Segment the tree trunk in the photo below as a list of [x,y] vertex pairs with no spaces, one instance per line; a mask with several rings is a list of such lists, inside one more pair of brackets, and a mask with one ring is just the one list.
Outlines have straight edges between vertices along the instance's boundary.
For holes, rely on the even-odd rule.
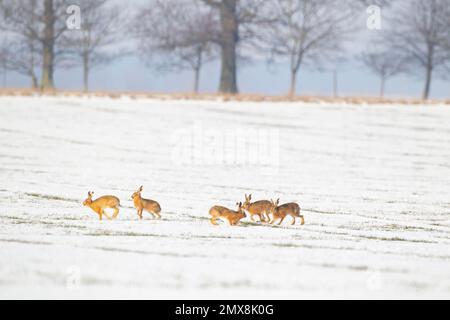
[[203,62],[203,48],[202,46],[198,46],[197,49],[197,59],[196,64],[194,68],[194,93],[196,93],[196,95],[199,91],[200,75],[201,69]]
[[295,69],[291,69],[291,75],[290,86],[289,95],[291,98],[295,96],[296,94],[297,76],[297,72],[299,71]]
[[6,64],[6,60],[7,59],[3,58],[2,67],[3,79],[2,84],[5,89],[7,85],[7,72],[8,70]]
[[386,80],[385,77],[381,77],[380,85],[380,89],[379,98],[382,99],[384,98],[385,84]]
[[[33,90],[38,90],[39,86],[39,84],[37,76],[35,71],[36,67],[36,59],[35,59],[37,51],[36,49],[36,45],[34,37],[28,37],[27,41],[28,41],[30,53],[29,70],[30,68],[31,85]],[[37,21],[36,13],[36,9],[37,5],[36,0],[31,0],[30,2],[31,16],[31,25],[34,26],[36,25],[36,19]]]
[[31,77],[32,89],[38,89],[39,87],[38,81],[36,76],[34,73],[30,75],[32,76]]
[[429,65],[426,70],[426,75],[425,86],[424,90],[423,97],[424,100],[428,100],[430,93],[431,84],[432,78],[432,67]]
[[54,13],[53,0],[44,0],[44,28],[43,51],[43,58],[42,77],[41,86],[43,90],[50,89],[54,89],[54,81],[53,77],[54,73],[54,36],[55,18]]
[[237,54],[238,30],[239,26],[238,25],[236,9],[237,7],[237,0],[222,0],[220,7],[221,29],[221,75],[219,91],[223,93],[230,93],[234,94],[238,92],[237,81]]
[[200,72],[200,68],[195,68],[194,73],[195,73],[194,80],[194,93],[196,93],[196,95],[199,91]]
[[83,56],[83,82],[84,92],[88,92],[89,90],[89,74],[90,70],[89,61],[89,57],[88,53],[84,53]]
[[336,68],[333,72],[333,97],[336,98],[338,97],[338,78],[337,71]]
[[39,85],[37,77],[35,71],[35,51],[34,44],[32,40],[28,40],[32,42],[31,43],[29,47],[31,54],[31,58],[29,62],[29,75],[31,79],[32,90],[33,89],[38,89],[39,87]]

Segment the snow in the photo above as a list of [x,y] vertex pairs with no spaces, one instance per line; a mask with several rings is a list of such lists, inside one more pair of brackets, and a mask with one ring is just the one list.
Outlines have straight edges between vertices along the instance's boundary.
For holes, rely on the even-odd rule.
[[[188,298],[192,299],[413,298],[450,298],[450,108],[444,106],[346,105],[201,101],[168,101],[54,96],[50,97],[0,97],[0,298]],[[208,209],[215,204],[235,209],[236,201],[243,201],[245,193],[252,193],[254,200],[281,198],[281,203],[295,201],[301,205],[306,224],[290,226],[288,220],[280,227],[251,223],[247,217],[239,227],[213,226],[208,221]],[[96,195],[112,194],[121,198],[122,208],[117,220],[99,222],[97,215],[81,205],[89,190]],[[129,196],[141,185],[145,186],[143,196],[158,201],[162,207],[163,220],[153,220],[150,214],[139,220]]]

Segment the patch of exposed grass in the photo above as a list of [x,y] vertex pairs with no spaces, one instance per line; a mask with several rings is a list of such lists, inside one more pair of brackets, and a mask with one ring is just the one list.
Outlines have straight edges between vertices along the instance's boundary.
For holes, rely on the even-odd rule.
[[412,239],[408,239],[397,237],[387,237],[367,236],[359,236],[360,238],[364,238],[364,239],[381,241],[398,242],[404,242],[423,243],[429,243],[427,244],[438,243],[435,241],[424,240]]
[[272,243],[272,246],[284,248],[296,248],[301,247],[303,246],[291,243]]
[[49,195],[45,195],[37,193],[24,193],[28,196],[29,196],[46,200],[63,201],[77,203],[81,202],[79,200],[66,198],[57,196]]
[[148,233],[142,233],[127,231],[121,231],[101,230],[97,230],[88,233],[85,235],[90,236],[109,236],[130,237],[149,237],[162,238],[166,238],[169,236],[165,235],[161,235]]
[[38,245],[51,245],[53,244],[49,242],[39,241],[34,241],[15,239],[0,239],[0,242],[15,243],[23,244]]

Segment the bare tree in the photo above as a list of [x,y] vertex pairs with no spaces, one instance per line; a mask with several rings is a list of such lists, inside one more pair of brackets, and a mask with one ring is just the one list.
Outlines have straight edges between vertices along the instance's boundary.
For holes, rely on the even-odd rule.
[[[36,68],[40,58],[39,53],[39,44],[33,32],[29,31],[37,28],[37,0],[29,0],[26,2],[18,3],[14,7],[12,3],[0,2],[0,9],[2,9],[3,21],[0,25],[0,28],[6,31],[10,30],[15,27],[14,32],[9,31],[10,40],[6,35],[2,44],[4,55],[3,63],[6,70],[13,71],[26,76],[29,76],[31,80],[31,87],[36,90],[39,86],[39,82],[36,73]],[[9,15],[14,14],[13,9],[20,9],[23,5],[27,5],[27,11],[22,13],[24,18],[23,25],[19,25],[18,21],[12,20]]]
[[313,63],[315,67],[320,66],[323,62],[329,63],[333,58],[337,58],[344,50],[344,43],[351,31],[355,31],[350,26],[354,12],[347,2],[340,0],[273,0],[274,5],[271,14],[276,13],[276,19],[270,19],[262,31],[264,35],[262,45],[270,55],[269,61],[274,62],[278,60],[288,61],[290,66],[290,88],[289,93],[292,97],[296,91],[298,72],[303,64]]
[[42,69],[41,84],[41,89],[50,89],[54,88],[54,75],[55,65],[57,57],[60,53],[57,47],[57,42],[66,29],[66,10],[70,1],[68,0],[44,0],[40,1],[34,0],[2,0],[0,4],[2,19],[0,23],[0,29],[4,32],[9,32],[25,39],[35,41],[39,43]]
[[449,31],[449,35],[441,39],[442,41],[442,47],[448,57],[448,59],[444,66],[443,71],[440,75],[441,75],[443,79],[448,80],[450,79],[450,2],[448,6],[446,6],[445,11],[441,12],[442,22],[446,26]]
[[420,71],[424,76],[425,84],[422,96],[424,100],[429,98],[432,80],[435,72],[439,72],[449,60],[449,53],[442,44],[444,40],[450,38],[450,30],[449,25],[444,21],[449,18],[445,15],[450,5],[450,0],[429,0],[425,1],[417,0],[409,0],[403,2],[395,11],[391,20],[391,29],[386,35],[386,41],[389,45],[392,51],[408,58],[411,65],[408,69],[410,73]]
[[191,1],[169,0],[157,0],[152,3],[151,7],[143,9],[137,17],[134,31],[139,42],[139,52],[142,59],[158,71],[191,69],[194,73],[194,91],[198,93],[201,68],[206,63],[216,58],[213,41],[218,36],[215,21],[215,16],[210,9],[199,6]]
[[65,54],[75,56],[76,60],[75,64],[81,63],[83,71],[83,86],[85,91],[89,91],[89,76],[91,71],[95,68],[108,64],[122,55],[124,51],[116,48],[123,39],[124,22],[126,21],[123,8],[117,5],[113,5],[111,0],[78,0],[82,15],[80,30],[70,30],[64,34],[61,41],[61,46],[68,52]]
[[9,51],[8,49],[6,40],[4,39],[0,47],[0,74],[2,74],[3,78],[2,84],[4,88],[5,86],[6,88],[6,84],[7,70],[7,64],[6,66],[7,60],[7,56],[9,55]]
[[386,81],[395,76],[407,70],[408,60],[403,57],[396,55],[391,52],[383,50],[384,51],[378,50],[380,51],[368,52],[363,53],[360,57],[362,61],[373,73],[379,77],[380,81],[380,90],[379,94],[380,98],[384,98],[384,92]]
[[268,0],[201,0],[214,9],[219,14],[219,32],[215,42],[220,46],[221,64],[221,71],[219,91],[225,93],[238,93],[237,75],[238,61],[239,56],[238,47],[241,42],[247,43],[256,38],[255,30],[254,26],[260,24],[267,19],[267,16],[260,14],[267,8]]
[[3,59],[3,65],[5,70],[10,71],[16,72],[25,76],[29,77],[31,81],[31,86],[34,90],[39,88],[39,83],[38,78],[36,72],[36,64],[38,60],[38,52],[36,51],[35,42],[29,39],[18,38],[14,40],[8,41],[2,44],[2,50],[4,54]]
[[221,52],[221,74],[219,91],[225,93],[238,93],[237,80],[237,44],[239,40],[239,23],[237,15],[237,6],[238,0],[205,0],[206,3],[219,10],[220,14],[220,19],[221,29],[219,41]]
[[54,89],[54,74],[55,66],[56,46],[56,42],[66,30],[66,17],[67,1],[63,0],[44,0],[44,9],[42,14],[37,18],[43,22],[43,30],[42,35],[35,31],[35,36],[42,44],[43,51],[42,54],[42,70],[41,89]]

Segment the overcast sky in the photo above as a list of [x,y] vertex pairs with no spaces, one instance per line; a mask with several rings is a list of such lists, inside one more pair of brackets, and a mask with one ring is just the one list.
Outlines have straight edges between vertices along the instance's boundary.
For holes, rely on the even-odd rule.
[[[91,90],[116,90],[160,92],[187,92],[192,90],[193,74],[189,71],[177,73],[159,74],[153,72],[137,57],[132,55],[117,61],[110,65],[94,71],[91,76]],[[354,56],[364,48],[370,46],[370,40],[377,31],[368,30],[366,26],[366,13],[363,11],[360,25],[361,31],[349,47],[346,64],[338,66],[339,95],[377,95],[379,91],[379,80],[368,71]],[[289,66],[285,64],[279,64],[268,68],[264,60],[254,62],[240,68],[238,79],[240,91],[244,93],[255,93],[279,95],[287,93],[289,86]],[[320,72],[309,69],[304,69],[299,72],[298,91],[300,95],[331,95],[333,91],[333,76],[332,71],[324,71]],[[400,76],[388,82],[386,89],[386,96],[395,97],[420,97],[423,89],[423,81],[417,77],[411,76]],[[58,89],[82,89],[82,74],[80,69],[72,69],[70,70],[57,70],[55,75],[56,85]],[[204,92],[215,92],[218,86],[220,65],[217,61],[205,66],[202,72],[200,90]],[[450,83],[435,78],[432,87],[432,98],[450,98]],[[29,79],[13,73],[7,73],[6,86],[15,87],[29,87]],[[144,0],[137,0],[134,4],[145,2]]]

